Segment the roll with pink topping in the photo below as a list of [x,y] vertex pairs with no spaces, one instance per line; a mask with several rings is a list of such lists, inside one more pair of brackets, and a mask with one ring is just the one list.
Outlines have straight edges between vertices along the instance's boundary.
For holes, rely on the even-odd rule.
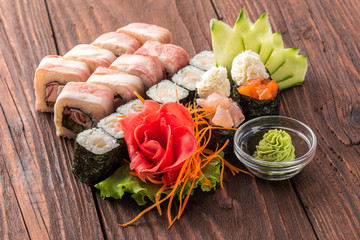
[[135,38],[125,33],[110,32],[102,35],[97,38],[91,45],[93,45],[113,52],[116,56],[120,56],[122,54],[130,54],[134,53],[137,49],[141,47],[141,43]]
[[99,67],[91,76],[86,83],[89,83],[106,86],[112,90],[114,94],[114,102],[115,108],[131,100],[136,98],[135,91],[142,96],[144,96],[144,86],[142,80],[138,77],[134,75],[127,74],[127,73],[116,70]]
[[95,71],[97,67],[101,66],[102,67],[108,67],[112,64],[111,63],[115,61],[116,57],[111,51],[95,46],[87,44],[79,44],[72,49],[64,55],[65,58],[80,61],[86,63],[90,69],[91,73]]
[[63,88],[65,84],[71,81],[76,82],[85,82],[90,76],[90,71],[88,67],[85,63],[72,60],[66,59],[60,56],[51,55],[43,58],[38,67],[36,71],[34,80],[36,101],[36,110],[44,112],[52,112],[55,110],[53,108],[57,98]]
[[64,88],[60,95],[59,95],[54,108],[54,118],[56,129],[56,135],[70,138],[74,138],[79,133],[85,130],[93,127],[97,124],[99,120],[111,114],[114,110],[114,96],[112,91],[108,88],[104,86],[81,82],[69,82]]
[[150,56],[136,55],[132,55],[124,54],[119,57],[109,68],[122,71],[138,77],[142,80],[146,90],[152,86],[156,84],[162,80],[166,77],[165,71],[161,63],[157,58]]
[[149,40],[141,47],[134,54],[143,55],[147,55],[157,57],[163,65],[165,69],[169,76],[173,75],[179,70],[189,64],[189,56],[186,51],[182,48],[176,45],[172,44],[163,44],[159,42]]
[[121,32],[126,33],[136,38],[143,45],[146,41],[151,40],[157,41],[163,43],[171,43],[172,41],[172,36],[170,32],[166,28],[160,27],[159,26],[145,23],[132,23],[128,25],[117,30],[117,32]]

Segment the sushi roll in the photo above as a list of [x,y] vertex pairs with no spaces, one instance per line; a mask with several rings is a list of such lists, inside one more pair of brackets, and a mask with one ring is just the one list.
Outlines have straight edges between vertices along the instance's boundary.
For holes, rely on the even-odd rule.
[[146,94],[148,98],[161,104],[168,102],[177,102],[177,98],[178,98],[180,102],[185,104],[189,101],[193,100],[194,96],[189,96],[189,91],[184,88],[178,86],[173,82],[168,80],[164,80],[159,83],[153,86],[147,90]]
[[254,52],[249,50],[241,53],[234,58],[231,71],[233,82],[232,91],[231,89],[233,99],[238,102],[242,109],[247,120],[261,116],[272,115],[279,115],[280,102],[279,99],[279,85],[273,80],[260,59],[260,56]]
[[57,100],[54,109],[54,118],[57,136],[62,136],[70,138],[74,138],[79,133],[96,125],[99,120],[112,113],[113,113],[114,107],[113,103],[114,101],[113,92],[108,88],[104,86],[81,82],[69,82],[64,88]]
[[91,45],[93,45],[101,48],[106,49],[112,52],[117,56],[119,56],[122,54],[130,54],[134,53],[137,49],[141,47],[141,43],[135,38],[125,33],[110,32],[102,35],[97,38]]
[[165,69],[169,76],[173,76],[177,71],[189,64],[189,56],[186,51],[182,48],[173,44],[163,44],[159,42],[148,40],[142,47],[137,50],[134,54],[145,55],[153,56],[158,58],[163,65]]
[[135,92],[142,96],[145,94],[143,82],[139,77],[132,75],[116,70],[99,67],[91,76],[87,81],[89,83],[106,86],[112,90],[114,94],[114,106],[117,107],[131,100],[136,98]]
[[172,77],[172,81],[176,83],[176,84],[189,90],[190,91],[195,91],[196,89],[196,84],[201,81],[201,76],[206,72],[196,67],[190,65],[185,67],[180,70]]
[[108,67],[112,64],[111,63],[115,61],[116,57],[111,51],[95,46],[87,44],[79,44],[72,49],[64,55],[65,58],[79,61],[83,62],[87,64],[92,74],[96,69],[96,68],[100,66],[104,67]]
[[206,71],[210,69],[212,67],[216,66],[215,57],[213,51],[202,51],[193,57],[190,61],[190,65],[194,66]]
[[65,85],[67,83],[71,81],[76,82],[85,82],[90,76],[90,71],[87,65],[84,63],[66,59],[60,56],[53,55],[44,57],[40,63],[36,71],[34,80],[36,101],[36,110],[44,112],[54,112],[54,106],[58,96]]
[[156,84],[166,77],[164,69],[160,61],[156,58],[151,56],[135,55],[123,54],[115,61],[111,64],[110,69],[122,71],[138,77],[142,80],[146,90],[152,86]]
[[75,176],[85,183],[91,186],[109,177],[120,165],[122,159],[126,157],[126,145],[124,141],[121,145],[114,138],[99,128],[91,128],[77,135],[73,154],[72,169]]
[[117,30],[117,32],[120,32],[128,34],[134,37],[143,45],[146,41],[151,40],[157,41],[165,44],[167,43],[171,43],[172,41],[172,36],[170,32],[166,28],[160,27],[159,26],[145,23],[132,23],[128,25]]
[[126,115],[130,113],[142,112],[143,108],[143,104],[141,100],[139,99],[134,99],[136,100],[132,100],[125,104],[121,106],[116,109],[116,112],[120,113],[122,115]]
[[119,119],[124,115],[117,112],[114,113],[100,120],[98,124],[97,125],[98,128],[100,128],[110,135],[114,138],[118,140],[123,140],[124,138],[124,133],[121,127]]

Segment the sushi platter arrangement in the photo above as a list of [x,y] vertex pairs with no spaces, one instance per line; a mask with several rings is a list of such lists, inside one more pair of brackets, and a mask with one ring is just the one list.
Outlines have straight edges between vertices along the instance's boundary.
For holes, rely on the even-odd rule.
[[[172,34],[163,27],[145,23],[132,23],[117,30],[101,35],[90,44],[77,45],[63,56],[45,56],[39,65],[35,75],[36,110],[53,113],[57,136],[75,139],[72,168],[74,175],[81,181],[100,190],[101,197],[121,199],[126,192],[140,205],[152,204],[131,221],[121,226],[130,224],[155,207],[161,215],[161,204],[168,201],[167,214],[170,227],[181,216],[189,198],[196,190],[209,191],[222,184],[224,169],[228,168],[232,174],[242,172],[250,174],[230,164],[225,158],[225,154],[233,151],[233,138],[241,123],[254,118],[271,115],[279,115],[279,100],[280,90],[302,84],[307,70],[307,59],[295,48],[284,48],[281,34],[273,33],[266,12],[253,24],[243,9],[233,27],[221,21],[212,19],[210,23],[213,51],[203,51],[191,58],[184,49],[172,43]],[[276,155],[289,162],[295,158],[296,150],[291,144],[291,136],[282,130],[271,130],[262,139],[253,156],[271,161],[277,161]],[[171,212],[174,199],[179,202],[178,211],[174,216]]]

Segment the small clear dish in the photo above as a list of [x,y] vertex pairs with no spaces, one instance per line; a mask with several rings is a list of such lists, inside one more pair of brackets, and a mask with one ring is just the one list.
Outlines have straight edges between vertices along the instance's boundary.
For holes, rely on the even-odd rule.
[[[240,126],[241,131],[236,131],[234,138],[234,151],[237,157],[248,169],[254,175],[263,179],[270,180],[283,180],[291,178],[301,171],[315,156],[317,141],[315,134],[307,125],[297,120],[288,117],[280,116],[265,116],[250,120]],[[257,145],[267,131],[273,129],[284,130],[292,137],[292,143],[295,148],[295,159],[290,161],[282,162],[272,162],[260,160],[252,157]]]

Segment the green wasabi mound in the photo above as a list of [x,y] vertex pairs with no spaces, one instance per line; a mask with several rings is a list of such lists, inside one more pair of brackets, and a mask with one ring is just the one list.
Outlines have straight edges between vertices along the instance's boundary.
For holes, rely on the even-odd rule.
[[295,149],[292,143],[291,136],[287,132],[283,130],[273,129],[264,134],[263,138],[256,147],[256,151],[254,152],[253,157],[261,160],[275,162],[281,162],[293,160],[295,159]]

